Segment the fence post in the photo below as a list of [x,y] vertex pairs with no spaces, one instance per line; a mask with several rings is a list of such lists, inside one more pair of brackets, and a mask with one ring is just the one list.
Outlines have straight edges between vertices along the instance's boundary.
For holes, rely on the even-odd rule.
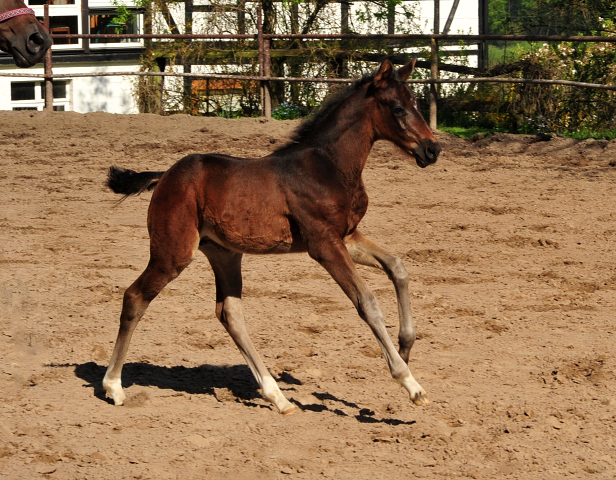
[[[264,42],[264,76],[269,78],[271,71],[270,43],[271,41],[267,38]],[[272,110],[271,93],[269,80],[264,82],[265,104],[265,109],[264,113],[266,118],[271,118]]]
[[[437,130],[437,84],[433,82],[430,85],[430,100],[429,123],[430,128],[433,130]],[[438,43],[433,37],[431,41],[430,70],[430,76],[431,80],[435,80],[439,78],[438,63]]]
[[[89,34],[90,30],[89,7],[88,0],[82,0],[81,10],[82,18],[82,34]],[[90,53],[90,40],[85,37],[82,41],[82,47],[85,54]]]
[[[183,113],[191,115],[198,114],[198,110],[193,93],[193,77],[187,76],[184,77],[183,94],[184,98]],[[193,34],[193,15],[194,7],[193,0],[185,0],[184,4],[185,6],[185,16],[184,20],[185,30],[185,34]],[[183,73],[193,73],[192,64],[184,61],[183,64]]]
[[[50,47],[45,55],[44,66],[45,101],[44,110],[53,110],[53,101],[52,64],[52,48]],[[50,32],[49,2],[44,4],[44,24],[46,29]]]
[[[261,77],[269,77],[270,73],[270,54],[269,41],[263,38],[263,16],[262,8],[259,6],[257,10],[258,35],[259,51],[259,73]],[[260,82],[260,91],[262,111],[262,115],[267,118],[271,118],[271,95],[268,81],[264,80]]]
[[[489,34],[489,9],[488,0],[479,0],[479,25],[478,27],[480,36]],[[479,56],[478,57],[478,66],[486,70],[489,66],[489,49],[487,40],[483,40],[478,43]]]

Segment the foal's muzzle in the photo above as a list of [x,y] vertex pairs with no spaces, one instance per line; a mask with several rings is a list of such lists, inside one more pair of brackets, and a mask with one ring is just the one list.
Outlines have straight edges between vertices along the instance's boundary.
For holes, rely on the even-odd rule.
[[419,167],[424,168],[430,164],[434,163],[437,159],[442,150],[442,149],[439,143],[428,139],[424,139],[420,141],[419,145],[412,150],[415,157],[417,163]]

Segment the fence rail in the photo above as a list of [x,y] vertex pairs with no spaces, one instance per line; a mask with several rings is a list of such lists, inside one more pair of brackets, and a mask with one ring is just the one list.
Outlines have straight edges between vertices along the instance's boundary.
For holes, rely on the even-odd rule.
[[[469,45],[490,41],[578,42],[601,43],[616,43],[616,36],[510,35],[423,34],[275,34],[263,32],[261,10],[259,7],[257,18],[257,33],[251,34],[53,34],[53,39],[122,40],[138,39],[161,40],[254,40],[258,42],[259,62],[259,75],[234,75],[210,73],[152,72],[99,72],[72,74],[54,74],[51,48],[45,58],[45,74],[15,73],[4,73],[0,72],[0,76],[13,77],[44,78],[46,92],[45,109],[53,109],[53,95],[52,80],[62,78],[126,76],[157,77],[178,77],[202,79],[257,81],[260,85],[262,114],[266,116],[271,116],[271,96],[269,86],[270,82],[293,82],[350,83],[356,80],[349,78],[321,78],[271,77],[270,72],[270,42],[276,39],[325,40],[383,40],[416,41],[431,45],[430,68],[431,75],[429,79],[409,79],[409,83],[431,85],[430,103],[430,126],[435,129],[437,125],[436,94],[436,85],[443,84],[476,83],[499,83],[560,85],[616,91],[616,85],[609,85],[554,79],[533,79],[490,77],[470,77],[451,79],[439,79],[438,60],[439,42],[463,41]],[[45,24],[49,25],[48,3],[45,7]]]
[[[431,40],[465,40],[470,44],[482,41],[515,41],[558,42],[568,41],[573,42],[608,43],[616,43],[616,36],[567,36],[545,35],[483,35],[461,34],[263,34],[262,38],[267,40],[277,39],[348,40],[416,40],[420,41]],[[53,39],[184,39],[211,39],[215,40],[226,39],[238,39],[259,40],[259,33],[253,34],[52,34]]]
[[[296,77],[283,77],[261,76],[217,74],[169,72],[93,72],[91,73],[63,74],[53,74],[51,78],[73,78],[96,77],[126,76],[157,77],[181,77],[188,78],[254,81],[275,81],[295,83],[307,82],[312,83],[318,82],[327,83],[352,83],[358,79],[348,78]],[[554,79],[533,79],[490,77],[467,77],[469,78],[446,79],[409,79],[406,83],[415,84],[449,84],[472,83],[496,83],[529,84],[560,85],[616,91],[616,85],[609,85]],[[47,78],[46,74],[10,73],[4,73],[0,76],[28,78]]]

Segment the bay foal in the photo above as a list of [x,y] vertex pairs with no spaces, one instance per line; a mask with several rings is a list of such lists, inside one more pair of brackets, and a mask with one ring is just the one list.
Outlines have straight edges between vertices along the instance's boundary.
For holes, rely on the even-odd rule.
[[34,11],[26,6],[23,0],[0,0],[0,50],[10,53],[16,65],[24,68],[32,66],[41,60],[52,43],[52,39],[48,32],[35,16]]
[[[163,288],[190,264],[198,250],[206,254],[215,275],[216,293],[216,314],[240,350],[259,384],[264,397],[282,413],[291,413],[297,408],[286,399],[259,356],[247,333],[241,299],[242,289],[241,263],[243,254],[275,254],[291,252],[306,252],[324,267],[352,301],[361,317],[373,331],[393,376],[408,392],[412,401],[420,406],[429,403],[424,390],[413,377],[407,365],[415,334],[410,308],[407,273],[400,259],[386,252],[356,230],[369,204],[361,175],[373,142],[382,139],[393,142],[414,158],[421,168],[435,162],[441,149],[419,111],[417,100],[406,82],[414,67],[414,61],[396,70],[386,60],[376,73],[360,80],[322,108],[312,119],[302,124],[289,143],[264,158],[246,159],[216,154],[193,154],[182,159],[165,172],[137,172],[111,167],[107,184],[117,193],[130,195],[154,188],[148,214],[148,227],[150,235],[150,260],[144,272],[125,292],[117,341],[102,385],[117,406],[126,400],[121,383],[121,373],[132,334],[149,304]],[[386,329],[381,311],[374,296],[356,270],[355,263],[380,268],[388,274],[395,286],[400,317],[399,352],[395,349]]]

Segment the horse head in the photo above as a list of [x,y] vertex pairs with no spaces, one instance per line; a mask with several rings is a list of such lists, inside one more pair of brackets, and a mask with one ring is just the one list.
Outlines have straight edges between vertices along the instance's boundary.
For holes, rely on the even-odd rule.
[[415,158],[418,165],[423,168],[436,161],[441,152],[441,148],[433,133],[422,116],[417,99],[406,82],[414,69],[416,58],[396,71],[388,60],[384,60],[375,76],[369,90],[376,100],[378,112],[375,125],[378,137],[391,141]]
[[33,11],[26,6],[22,0],[0,0],[0,49],[12,55],[15,63],[19,67],[26,68],[34,65],[41,60],[52,43],[50,34],[37,19]]

